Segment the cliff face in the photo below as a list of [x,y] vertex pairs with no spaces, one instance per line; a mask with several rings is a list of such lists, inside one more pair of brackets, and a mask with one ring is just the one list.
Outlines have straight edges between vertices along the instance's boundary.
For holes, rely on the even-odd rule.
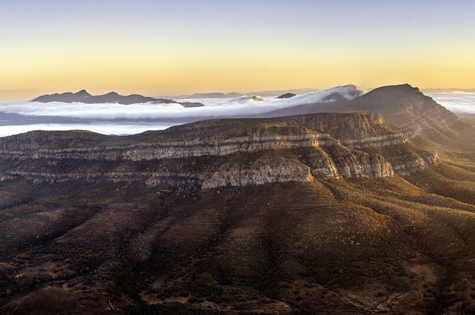
[[176,187],[191,185],[204,189],[229,185],[241,186],[290,181],[309,182],[314,177],[328,178],[369,177],[381,178],[396,175],[407,175],[439,163],[437,155],[414,147],[404,135],[385,123],[378,114],[324,114],[249,120],[238,119],[205,121],[171,128],[167,130],[129,137],[111,137],[85,132],[34,132],[0,139],[0,158],[3,162],[0,172],[1,180],[24,178],[37,182],[53,183],[74,180],[126,182],[142,181],[151,186]]
[[471,129],[454,114],[436,102],[431,98],[424,95],[419,89],[406,84],[401,85],[380,87],[357,98],[348,106],[338,111],[367,111],[381,114],[385,121],[401,128],[410,128],[417,133],[439,142],[457,137],[462,130]]

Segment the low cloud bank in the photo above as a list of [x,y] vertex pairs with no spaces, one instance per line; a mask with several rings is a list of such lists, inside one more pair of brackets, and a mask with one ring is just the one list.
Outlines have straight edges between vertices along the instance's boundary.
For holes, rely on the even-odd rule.
[[[146,103],[129,105],[111,104],[55,103],[17,102],[8,102],[0,103],[0,137],[21,133],[33,130],[70,130],[77,129],[88,130],[104,134],[126,135],[139,133],[148,130],[160,130],[187,121],[218,117],[235,117],[261,114],[283,108],[326,101],[335,96],[339,96],[349,100],[354,99],[359,92],[354,86],[349,85],[318,92],[305,94],[286,99],[276,99],[272,97],[263,98],[250,96],[246,96],[232,99],[200,99],[207,106],[195,108],[185,108],[178,104],[152,104]],[[475,92],[445,91],[425,93],[454,113],[464,113],[475,114]]]
[[350,85],[349,86],[337,87],[320,92],[305,94],[287,99],[277,99],[269,98],[265,99],[258,97],[241,97],[225,101],[217,102],[203,107],[189,108],[185,108],[178,104],[154,104],[146,103],[127,105],[111,104],[58,103],[60,102],[45,103],[31,102],[9,102],[0,104],[0,113],[17,114],[28,116],[72,117],[86,119],[99,119],[103,120],[126,119],[134,120],[137,119],[175,119],[185,117],[205,118],[208,117],[225,117],[242,116],[259,114],[283,108],[305,104],[309,104],[323,101],[330,96],[336,93],[347,99],[353,99],[356,88]]
[[475,114],[475,92],[451,91],[442,91],[440,92],[426,93],[426,95],[430,96],[437,102],[447,108],[447,109],[456,113],[464,113]]

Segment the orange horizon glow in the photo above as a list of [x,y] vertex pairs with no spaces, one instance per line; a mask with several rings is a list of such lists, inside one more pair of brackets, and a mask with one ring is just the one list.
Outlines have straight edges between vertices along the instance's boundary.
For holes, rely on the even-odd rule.
[[440,66],[436,69],[432,69],[428,66],[412,67],[395,66],[377,67],[347,67],[343,64],[332,66],[304,65],[289,67],[274,67],[264,64],[260,67],[254,65],[237,67],[224,65],[216,68],[192,66],[185,70],[180,68],[177,70],[172,68],[163,70],[129,69],[112,70],[99,67],[88,73],[52,68],[49,75],[37,75],[42,71],[23,70],[21,78],[13,81],[11,75],[8,81],[0,79],[0,101],[28,100],[43,94],[74,92],[84,89],[94,95],[102,94],[113,91],[123,94],[141,94],[149,96],[180,95],[197,93],[220,92],[226,93],[231,92],[245,93],[256,91],[308,88],[325,89],[340,85],[353,84],[367,88],[407,83],[422,89],[435,88],[451,88],[470,89],[475,88],[475,67],[454,68],[450,65]]
[[115,91],[121,94],[141,94],[149,96],[161,96],[213,92],[245,92],[305,88],[323,89],[348,84],[371,88],[380,86],[407,83],[420,88],[450,88],[475,89],[475,42],[471,39],[475,31],[475,24],[470,14],[475,10],[475,3],[464,1],[448,2],[433,0],[430,6],[410,1],[382,2],[371,0],[353,1],[337,0],[333,2],[298,0],[290,2],[282,1],[269,6],[263,2],[244,0],[238,4],[211,0],[169,2],[140,0],[136,3],[84,0],[80,7],[57,0],[42,2],[27,0],[19,2],[0,2],[0,37],[2,41],[0,52],[0,101],[28,100],[43,94],[73,92],[84,89],[95,95]]

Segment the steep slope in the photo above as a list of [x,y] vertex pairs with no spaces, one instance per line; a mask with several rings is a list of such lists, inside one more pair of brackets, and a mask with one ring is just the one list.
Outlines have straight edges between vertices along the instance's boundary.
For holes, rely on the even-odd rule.
[[[309,182],[313,176],[332,178],[370,176],[377,177],[409,174],[439,163],[437,154],[417,148],[404,135],[385,123],[377,114],[319,114],[266,119],[237,119],[204,121],[125,138],[111,137],[85,132],[34,132],[0,139],[0,160],[4,161],[0,169],[0,179],[7,180],[21,178],[39,182],[48,182],[52,183],[80,179],[96,181],[104,178],[111,181],[145,181],[147,185],[173,187],[185,184],[205,188],[211,188],[228,185],[237,186],[292,181]],[[144,164],[148,165],[147,170],[139,171],[138,164],[142,169]],[[199,170],[192,165],[202,165]],[[243,164],[243,156],[249,161]]]
[[402,128],[412,128],[426,137],[434,141],[444,143],[449,143],[450,139],[456,139],[461,137],[465,132],[473,133],[473,127],[468,123],[463,121],[454,114],[436,102],[431,98],[425,95],[416,88],[404,83],[403,85],[381,87],[373,90],[366,94],[354,100],[351,105],[337,111],[365,111],[379,113],[389,123]]
[[407,131],[412,130],[413,135],[420,134],[437,143],[457,149],[464,149],[475,150],[475,145],[472,140],[475,136],[475,130],[473,122],[462,119],[429,97],[424,95],[420,90],[407,84],[380,87],[353,99],[337,99],[333,102],[320,102],[313,104],[303,104],[262,114],[266,117],[325,112],[370,112],[380,114],[388,123]]

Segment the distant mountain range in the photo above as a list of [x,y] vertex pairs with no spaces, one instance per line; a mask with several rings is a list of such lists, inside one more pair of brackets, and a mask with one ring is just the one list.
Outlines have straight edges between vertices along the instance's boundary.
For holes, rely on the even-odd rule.
[[212,93],[196,93],[190,96],[188,96],[186,97],[193,98],[234,98],[239,97],[244,95],[242,94],[233,92],[229,93],[220,93],[214,92]]
[[297,95],[301,94],[317,92],[321,91],[320,89],[308,88],[302,89],[296,89],[280,90],[258,91],[243,93],[230,92],[230,93],[213,92],[209,93],[196,93],[191,95],[187,95],[173,96],[172,98],[178,99],[199,98],[235,98],[244,96],[249,95],[257,95],[265,97],[279,95],[284,94],[288,94],[288,93]]
[[205,105],[198,102],[177,102],[173,100],[160,98],[147,97],[137,94],[133,94],[126,96],[122,96],[115,92],[111,92],[103,95],[98,95],[94,96],[90,94],[85,90],[74,93],[70,92],[59,94],[58,93],[40,96],[32,100],[32,102],[41,102],[45,103],[52,102],[60,102],[71,103],[76,102],[92,104],[99,103],[116,103],[126,105],[151,102],[159,104],[167,104],[176,103],[186,107],[200,107]]

